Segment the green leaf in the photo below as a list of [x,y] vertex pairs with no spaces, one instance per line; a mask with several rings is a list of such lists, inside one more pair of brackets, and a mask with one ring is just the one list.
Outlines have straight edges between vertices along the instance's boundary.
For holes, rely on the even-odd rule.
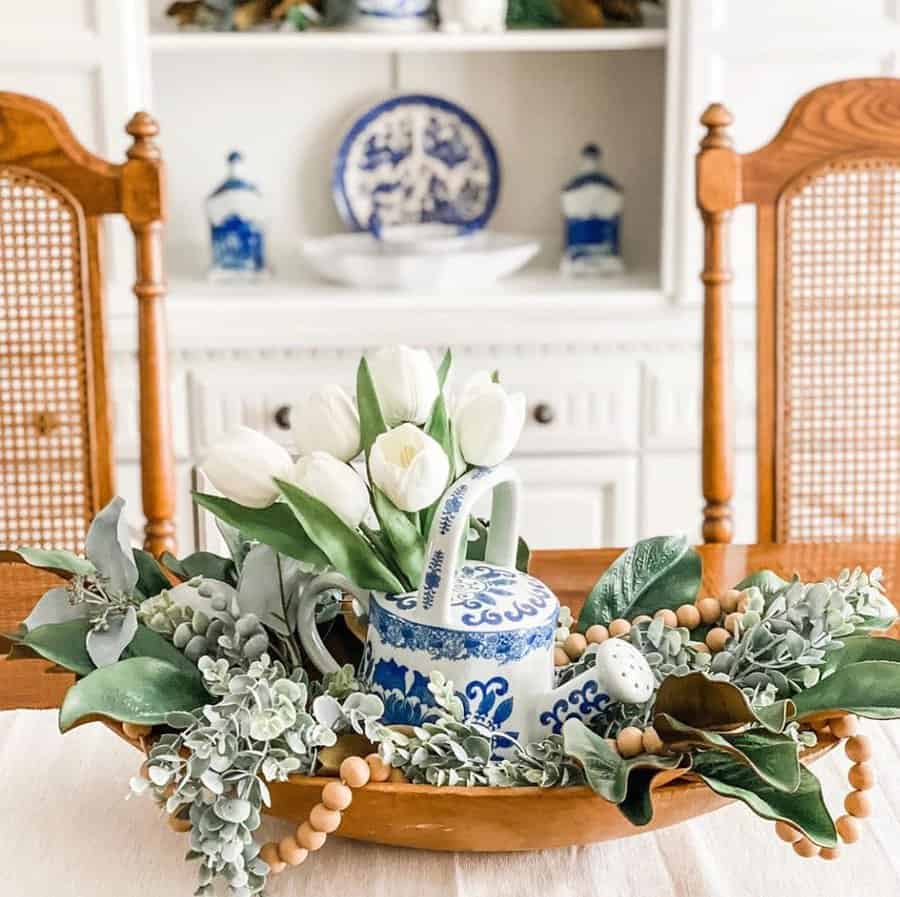
[[448,347],[444,354],[437,370],[437,377],[439,386],[442,392],[445,385],[451,369],[453,360],[451,351]]
[[[487,543],[487,534],[490,523],[474,517],[470,517],[470,528],[478,534],[478,538],[467,542],[466,555],[466,560],[484,561]],[[530,548],[523,538],[519,538],[517,547],[516,568],[521,572],[527,573],[530,560]]]
[[333,566],[360,588],[397,594],[404,592],[404,586],[378,557],[374,550],[360,533],[351,529],[326,505],[292,484],[276,479],[276,484],[305,531],[310,534],[318,547],[330,561]]
[[163,661],[179,669],[187,675],[202,681],[202,677],[197,667],[165,637],[144,625],[139,625],[136,634],[124,652],[124,658],[148,657]]
[[165,722],[167,713],[178,710],[191,711],[208,702],[209,696],[196,677],[190,676],[173,665],[152,657],[134,657],[97,670],[77,682],[67,693],[60,709],[59,726],[61,731],[65,732],[82,723],[99,718],[108,718],[122,722],[150,725],[158,725]]
[[762,592],[764,597],[769,598],[790,583],[770,570],[763,570],[754,573],[748,576],[736,585],[735,589],[741,591],[754,587],[758,588]]
[[396,508],[381,490],[372,486],[373,506],[381,526],[381,530],[389,542],[392,549],[391,554],[407,580],[405,584],[407,592],[417,588],[422,581],[425,559],[425,542],[417,527],[404,512]]
[[796,718],[800,719],[828,711],[844,711],[875,719],[894,719],[900,717],[900,663],[886,660],[870,660],[846,665],[814,686],[795,695],[792,699],[796,709]]
[[762,731],[728,735],[687,726],[665,713],[657,713],[654,720],[654,727],[661,738],[671,749],[680,752],[689,752],[698,748],[710,748],[725,751],[752,768],[757,775],[771,785],[782,790],[793,791],[799,786],[799,749],[797,743],[788,736]]
[[693,757],[693,769],[710,788],[724,796],[741,800],[762,818],[773,820],[783,820],[800,830],[813,842],[824,847],[834,847],[837,843],[837,836],[833,821],[823,800],[819,780],[805,767],[801,766],[799,786],[795,791],[789,792],[772,787],[757,776],[751,768],[727,753],[711,750],[696,752]]
[[60,550],[50,550],[20,547],[16,551],[27,564],[34,567],[61,571],[71,573],[75,575],[90,575],[97,572],[93,563],[85,558],[81,558],[68,551]]
[[[434,438],[443,449],[450,462],[447,486],[455,480],[457,468],[456,459],[458,452],[454,440],[450,418],[447,410],[445,397],[442,391],[436,399],[425,428],[426,434]],[[421,531],[425,538],[429,538],[432,523],[438,507],[443,499],[443,495],[435,502],[423,511]]]
[[281,554],[308,564],[317,570],[324,570],[329,564],[328,558],[309,537],[287,504],[277,502],[267,508],[260,509],[248,508],[222,497],[194,492],[193,497],[196,503],[230,526],[237,528],[245,538],[266,544]]
[[30,648],[45,659],[57,664],[80,676],[86,676],[95,669],[85,647],[85,639],[92,625],[85,619],[64,622],[47,624],[30,631],[16,641]]
[[566,754],[576,759],[582,766],[588,783],[595,792],[608,801],[618,804],[626,799],[630,776],[637,770],[649,770],[653,773],[663,769],[675,769],[682,761],[682,755],[676,754],[663,756],[646,753],[625,759],[607,743],[606,739],[590,730],[582,721],[573,718],[566,721],[563,726],[564,749]]
[[701,581],[701,563],[699,555],[691,548],[685,535],[654,538],[640,541],[621,555],[602,575],[590,593],[579,616],[578,631],[583,633],[593,624],[607,625],[615,618],[631,619],[642,614],[653,615],[656,611],[664,608],[673,609],[694,600]]
[[666,714],[685,725],[700,730],[727,731],[737,729],[749,724],[759,724],[772,732],[779,733],[783,731],[793,711],[791,701],[780,701],[765,707],[753,707],[742,690],[730,682],[712,679],[705,672],[693,672],[684,676],[669,675],[662,682],[658,690],[654,707],[656,714]]
[[632,825],[640,827],[649,824],[652,820],[653,815],[652,796],[652,783],[659,770],[648,768],[641,768],[635,770],[628,780],[628,786],[625,797],[618,805],[618,809]]
[[360,361],[357,373],[357,401],[360,420],[361,443],[367,461],[373,443],[379,435],[387,431],[388,427],[385,422],[367,360],[363,357]]
[[234,585],[237,581],[236,566],[230,558],[224,558],[210,552],[200,551],[179,560],[167,552],[163,554],[162,560],[166,567],[183,580],[188,580],[198,576]]
[[133,548],[133,554],[139,575],[137,587],[145,598],[155,597],[165,590],[171,588],[171,584],[158,561],[149,553],[141,549]]
[[835,671],[851,664],[860,662],[880,660],[900,663],[900,640],[889,638],[860,635],[840,639],[844,646],[841,650],[829,652],[826,663],[821,669],[823,679]]

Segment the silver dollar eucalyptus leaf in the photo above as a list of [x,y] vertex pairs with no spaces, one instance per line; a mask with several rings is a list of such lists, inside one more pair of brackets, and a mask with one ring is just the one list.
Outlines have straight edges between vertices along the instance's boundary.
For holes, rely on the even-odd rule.
[[89,528],[86,539],[86,556],[107,580],[114,591],[127,595],[132,593],[138,580],[139,573],[133,557],[126,520],[123,514],[125,503],[121,497],[116,497],[100,511]]
[[99,668],[112,665],[118,661],[126,647],[130,644],[137,631],[137,615],[135,607],[131,606],[123,614],[108,618],[108,628],[103,630],[93,629],[87,634],[85,644],[88,653],[95,666]]
[[88,606],[84,604],[71,604],[69,590],[65,587],[57,587],[46,592],[38,602],[24,622],[25,628],[30,631],[42,625],[66,622],[86,617],[88,612]]
[[244,558],[237,590],[238,605],[242,614],[255,614],[261,622],[283,636],[287,636],[291,633],[287,621],[292,618],[289,612],[289,605],[301,586],[310,576],[304,572],[299,562],[278,554],[267,545],[256,544]]

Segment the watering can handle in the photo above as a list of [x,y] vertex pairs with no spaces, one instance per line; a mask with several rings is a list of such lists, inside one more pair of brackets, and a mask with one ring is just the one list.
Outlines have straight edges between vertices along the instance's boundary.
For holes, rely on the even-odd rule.
[[449,623],[456,572],[464,558],[470,518],[476,503],[487,493],[493,492],[491,519],[484,561],[499,567],[514,569],[518,543],[520,498],[521,491],[519,477],[511,467],[499,466],[494,468],[477,468],[456,481],[444,495],[432,521],[426,559],[420,606],[439,622]]
[[326,674],[338,671],[340,666],[325,646],[316,626],[316,613],[317,599],[323,592],[337,589],[352,595],[363,605],[364,611],[368,613],[369,593],[359,589],[344,576],[335,572],[326,572],[312,579],[302,591],[297,612],[297,630],[304,650],[307,656],[320,672]]

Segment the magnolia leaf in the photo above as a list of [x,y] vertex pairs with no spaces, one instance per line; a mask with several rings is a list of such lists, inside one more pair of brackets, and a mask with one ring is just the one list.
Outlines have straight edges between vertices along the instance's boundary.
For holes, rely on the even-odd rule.
[[136,586],[139,574],[132,552],[127,522],[123,513],[125,505],[124,499],[116,497],[100,511],[91,524],[86,537],[86,555],[100,573],[107,579],[112,590],[121,594],[130,595]]
[[[470,520],[470,528],[478,537],[467,542],[466,560],[484,561],[487,543],[487,535],[490,522],[473,517]],[[530,549],[526,541],[520,537],[517,544],[516,569],[527,574],[530,560]]]
[[117,721],[154,726],[165,723],[167,714],[176,710],[191,711],[206,703],[210,698],[199,680],[168,663],[150,657],[135,657],[96,670],[77,682],[67,692],[60,709],[59,726],[63,733],[78,725],[99,718],[109,718]]
[[85,639],[92,625],[86,618],[64,622],[42,625],[28,632],[20,639],[15,640],[34,651],[42,657],[80,676],[87,676],[95,668],[85,647]]
[[16,551],[27,564],[34,567],[59,571],[86,576],[96,573],[96,568],[91,561],[77,556],[70,552],[62,550],[51,550],[19,547]]
[[614,619],[621,618],[630,619],[643,614],[651,615],[663,608],[673,609],[694,600],[701,581],[701,563],[699,555],[691,547],[685,535],[647,539],[639,542],[622,554],[602,575],[588,596],[579,616],[578,631],[583,633],[593,624],[607,625]]
[[311,574],[306,574],[297,562],[288,558],[283,558],[267,545],[259,544],[252,547],[245,558],[237,588],[237,604],[242,614],[254,613],[262,623],[284,636],[289,636],[291,630],[287,620],[292,618],[287,609],[299,590],[301,585]]
[[125,650],[124,657],[148,657],[163,661],[179,669],[187,675],[202,681],[202,677],[197,667],[165,637],[146,626],[140,624],[137,628],[135,635]]
[[706,784],[720,795],[741,800],[760,816],[767,819],[785,821],[801,831],[813,842],[823,847],[834,847],[838,843],[835,826],[822,797],[820,784],[814,775],[804,766],[800,766],[800,781],[796,790],[789,792],[772,787],[756,775],[752,768],[724,752],[710,750],[697,752],[693,756],[693,770]]
[[137,588],[145,598],[155,597],[165,590],[171,587],[171,583],[166,576],[162,567],[156,559],[149,553],[141,549],[133,548],[133,557],[139,573]]
[[250,546],[247,541],[237,527],[232,526],[217,518],[215,518],[215,525],[227,547],[230,556],[236,567],[239,573]]
[[767,598],[773,595],[790,584],[785,580],[770,570],[763,570],[754,573],[746,577],[734,587],[737,590],[742,591],[754,587],[758,588],[763,594]]
[[162,555],[162,560],[166,567],[180,579],[185,581],[198,576],[234,585],[237,581],[236,566],[230,558],[224,558],[210,552],[200,551],[187,556],[180,560],[167,552]]
[[393,549],[391,555],[407,580],[406,584],[411,589],[416,588],[422,580],[425,561],[425,542],[417,527],[404,512],[396,508],[390,500],[376,485],[372,489],[374,510],[379,521],[381,530]]
[[326,505],[292,484],[276,479],[277,484],[291,509],[307,533],[311,534],[318,547],[331,562],[335,569],[360,588],[396,594],[405,592],[403,585],[377,556],[374,550],[360,533],[350,528]]
[[123,613],[107,619],[108,629],[100,630],[93,628],[87,633],[85,643],[87,651],[94,665],[99,668],[109,666],[117,662],[125,649],[131,642],[137,630],[138,624],[135,606],[131,606]]
[[279,553],[307,564],[313,569],[321,571],[329,566],[328,559],[309,537],[287,504],[277,502],[263,509],[248,508],[222,497],[193,492],[194,502],[209,511],[218,519],[239,530],[244,538],[260,542],[269,546]]
[[23,623],[26,629],[30,631],[42,626],[49,624],[64,622],[85,618],[88,612],[88,607],[86,603],[74,604],[70,602],[71,594],[67,588],[63,586],[51,589],[42,596]]
[[796,709],[796,718],[801,719],[829,711],[844,711],[868,718],[879,719],[894,719],[900,717],[900,663],[886,660],[869,660],[844,666],[814,686],[798,693],[792,699]]
[[664,756],[646,753],[626,759],[611,747],[604,738],[590,730],[581,720],[571,718],[563,724],[564,749],[566,754],[578,760],[583,768],[587,782],[596,793],[608,801],[618,804],[625,800],[628,789],[629,779],[633,772],[640,769],[655,771],[676,768],[682,761],[681,755],[675,754]]
[[652,820],[653,815],[652,794],[652,783],[658,771],[648,768],[641,768],[635,770],[628,780],[628,786],[625,797],[618,805],[618,809],[632,825],[639,827],[649,824]]
[[388,430],[378,398],[377,393],[367,360],[363,357],[360,361],[357,373],[357,401],[360,423],[361,444],[367,463],[371,448],[377,437]]
[[658,690],[654,707],[657,714],[666,714],[685,725],[700,730],[728,731],[738,729],[750,724],[759,724],[772,732],[779,733],[783,731],[794,709],[790,701],[780,701],[764,707],[753,707],[742,690],[730,682],[712,679],[705,672],[693,672],[682,676],[670,675],[663,680]]
[[900,641],[892,638],[873,637],[865,635],[840,638],[844,648],[830,652],[825,665],[821,667],[823,679],[834,671],[858,662],[881,660],[900,663]]
[[799,786],[799,746],[790,736],[763,731],[750,732],[727,735],[686,726],[665,713],[657,713],[654,720],[654,727],[662,740],[673,750],[679,752],[689,752],[698,748],[713,748],[727,752],[740,761],[752,767],[755,773],[771,785],[782,790],[793,791]]

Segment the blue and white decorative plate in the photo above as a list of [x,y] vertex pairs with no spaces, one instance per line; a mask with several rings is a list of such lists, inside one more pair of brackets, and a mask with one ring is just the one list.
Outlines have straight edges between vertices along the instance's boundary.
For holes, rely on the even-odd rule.
[[354,123],[342,142],[334,166],[332,188],[337,208],[346,224],[353,229],[377,232],[387,227],[433,222],[455,226],[468,231],[484,227],[496,207],[500,186],[500,167],[495,147],[481,125],[464,108],[436,96],[416,94],[397,96],[374,106]]

